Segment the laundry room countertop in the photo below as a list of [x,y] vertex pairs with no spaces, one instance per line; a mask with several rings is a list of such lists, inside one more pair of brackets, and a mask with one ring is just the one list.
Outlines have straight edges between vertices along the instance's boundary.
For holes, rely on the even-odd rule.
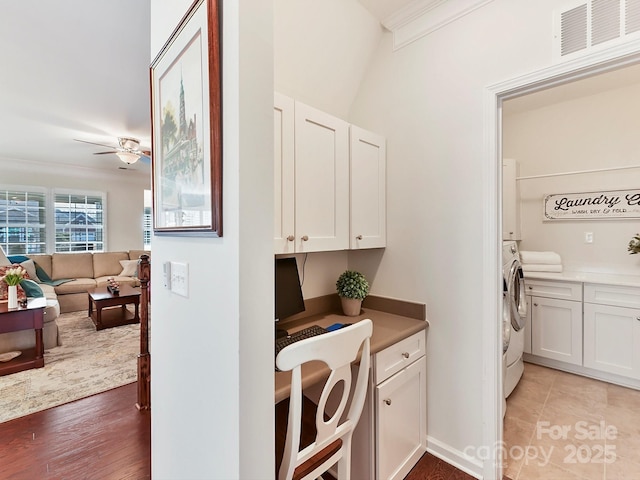
[[559,281],[566,281],[588,283],[613,285],[624,286],[640,287],[640,275],[615,274],[609,273],[574,271],[568,270],[560,273],[546,272],[524,272],[524,279],[539,279]]

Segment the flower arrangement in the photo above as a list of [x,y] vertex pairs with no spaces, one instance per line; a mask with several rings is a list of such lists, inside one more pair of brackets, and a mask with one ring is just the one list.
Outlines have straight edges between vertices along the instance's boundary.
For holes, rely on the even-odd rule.
[[628,245],[628,252],[631,254],[635,254],[640,253],[640,234],[636,234],[630,241]]
[[362,300],[369,294],[369,285],[364,275],[358,272],[347,270],[341,274],[336,283],[336,287],[338,295],[343,298],[356,299]]
[[10,268],[5,271],[5,275],[2,278],[8,286],[14,286],[18,285],[25,277],[27,273],[25,269],[20,266],[15,266],[17,267]]

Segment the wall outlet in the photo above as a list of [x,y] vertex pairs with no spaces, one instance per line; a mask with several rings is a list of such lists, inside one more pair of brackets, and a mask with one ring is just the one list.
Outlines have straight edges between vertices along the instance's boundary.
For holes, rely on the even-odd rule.
[[170,272],[170,287],[171,291],[181,296],[188,297],[189,284],[188,277],[188,264],[179,262],[171,262]]
[[589,244],[593,243],[594,239],[593,232],[585,232],[584,235],[584,243]]

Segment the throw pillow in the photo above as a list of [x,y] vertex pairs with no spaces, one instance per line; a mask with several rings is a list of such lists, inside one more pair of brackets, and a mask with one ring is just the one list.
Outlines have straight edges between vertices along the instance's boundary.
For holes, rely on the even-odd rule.
[[11,262],[7,257],[4,251],[0,245],[0,267],[5,266],[11,265]]
[[29,259],[29,260],[21,262],[20,263],[21,266],[26,270],[29,277],[31,279],[38,283],[42,283],[41,282],[36,272],[36,268],[35,264],[33,260]]
[[23,279],[20,283],[20,285],[23,289],[27,297],[34,298],[40,298],[45,296],[44,293],[40,287],[35,281],[28,279]]
[[133,277],[137,275],[137,270],[138,260],[120,260],[119,262],[123,268],[123,269],[119,276],[124,276]]

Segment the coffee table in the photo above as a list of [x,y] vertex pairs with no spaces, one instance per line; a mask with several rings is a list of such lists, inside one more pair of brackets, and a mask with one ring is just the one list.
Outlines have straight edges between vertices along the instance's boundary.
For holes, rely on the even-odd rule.
[[[88,292],[88,298],[89,302],[88,315],[92,320],[97,330],[130,324],[139,323],[140,319],[139,315],[140,289],[132,287],[128,285],[120,285],[119,294],[112,294],[105,286],[96,288]],[[132,314],[126,307],[127,304],[134,304],[136,313]]]
[[25,330],[33,329],[35,337],[35,348],[23,349],[19,356],[7,362],[0,362],[0,375],[6,375],[33,368],[40,368],[44,366],[44,349],[42,329],[43,327],[43,316],[46,305],[46,298],[34,298],[29,300],[26,308],[20,307],[16,309],[8,309],[8,304],[4,302],[0,304],[0,333],[4,333]]

